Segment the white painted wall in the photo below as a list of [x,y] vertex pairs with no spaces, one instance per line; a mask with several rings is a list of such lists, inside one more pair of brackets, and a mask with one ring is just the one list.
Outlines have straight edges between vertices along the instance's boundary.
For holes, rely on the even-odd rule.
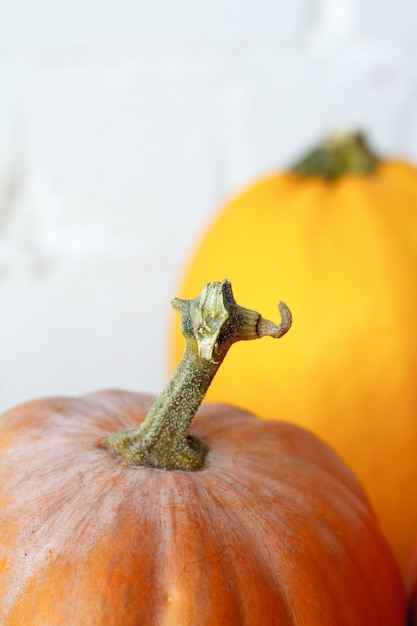
[[0,409],[43,395],[77,394],[110,386],[157,392],[166,380],[165,346],[168,334],[169,305],[184,264],[198,236],[214,212],[226,198],[261,175],[283,167],[328,131],[362,128],[367,132],[373,145],[384,154],[399,155],[417,162],[417,6],[414,0],[196,0],[70,0],[0,0]]

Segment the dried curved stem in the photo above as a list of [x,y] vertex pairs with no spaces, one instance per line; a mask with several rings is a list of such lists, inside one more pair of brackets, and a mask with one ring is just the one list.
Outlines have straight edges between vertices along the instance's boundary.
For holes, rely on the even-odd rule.
[[257,312],[237,305],[234,299],[230,282],[226,280],[207,284],[199,296],[191,300],[174,299],[172,306],[182,314],[181,327],[186,340],[185,353],[177,369],[166,387],[158,397],[139,428],[129,431],[115,433],[106,438],[102,444],[120,456],[126,464],[133,466],[143,466],[167,469],[195,470],[201,468],[208,448],[204,442],[189,434],[189,427],[204,397],[213,378],[231,345],[236,341],[255,339],[266,336],[280,338],[290,329],[292,318],[288,307],[282,302],[278,304],[282,323],[277,324],[265,319]]

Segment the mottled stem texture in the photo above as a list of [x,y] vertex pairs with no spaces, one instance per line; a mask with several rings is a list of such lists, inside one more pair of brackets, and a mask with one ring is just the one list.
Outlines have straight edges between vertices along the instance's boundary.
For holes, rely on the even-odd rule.
[[230,281],[207,283],[200,295],[191,300],[175,299],[172,303],[173,307],[181,313],[181,329],[186,341],[185,353],[177,369],[166,387],[157,398],[139,428],[110,434],[102,444],[120,457],[126,465],[139,467],[143,466],[167,470],[181,470],[192,471],[202,468],[208,448],[204,441],[188,433],[190,424],[204,398],[210,384],[231,345],[237,341],[255,339],[266,336],[279,338],[289,330],[292,322],[291,314],[287,306],[281,301],[278,306],[281,316],[281,323],[277,324],[265,319],[255,311],[241,307],[235,302]]

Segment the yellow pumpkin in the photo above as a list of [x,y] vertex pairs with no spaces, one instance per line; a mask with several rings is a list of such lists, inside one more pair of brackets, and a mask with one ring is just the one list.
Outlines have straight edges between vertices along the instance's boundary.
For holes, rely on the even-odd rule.
[[[231,280],[236,297],[273,317],[271,306],[277,295],[291,303],[294,321],[293,332],[283,340],[281,360],[275,360],[273,342],[267,341],[244,347],[251,356],[242,363],[241,345],[237,347],[208,391],[207,400],[236,403],[270,420],[277,417],[307,427],[330,443],[350,466],[366,488],[384,531],[404,572],[407,565],[417,525],[417,169],[403,161],[375,159],[361,136],[351,135],[326,142],[290,171],[265,177],[229,202],[214,219],[191,259],[180,288],[181,297],[188,298],[214,276],[225,275]],[[172,366],[176,365],[183,351],[183,340],[174,329]]]

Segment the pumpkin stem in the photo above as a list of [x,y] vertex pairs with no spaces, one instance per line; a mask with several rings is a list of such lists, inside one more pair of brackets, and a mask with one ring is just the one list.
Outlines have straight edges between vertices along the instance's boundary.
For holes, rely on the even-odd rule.
[[202,467],[208,448],[204,442],[189,433],[189,427],[204,397],[213,378],[231,345],[236,341],[254,339],[266,336],[278,338],[284,335],[292,325],[291,313],[284,303],[279,304],[281,323],[277,324],[264,319],[258,312],[238,306],[234,299],[230,282],[225,280],[207,284],[196,298],[190,300],[174,299],[171,305],[182,314],[181,329],[186,341],[186,348],[182,359],[167,386],[157,398],[139,428],[115,433],[106,438],[102,444],[120,456],[127,465],[152,467],[162,469],[196,470]]
[[316,148],[312,150],[290,169],[304,177],[313,176],[321,176],[329,180],[334,179],[345,173],[350,172],[365,175],[370,174],[375,168],[379,160],[377,156],[370,149],[363,134],[356,131],[356,133],[347,133],[335,135],[331,135],[320,145]]

